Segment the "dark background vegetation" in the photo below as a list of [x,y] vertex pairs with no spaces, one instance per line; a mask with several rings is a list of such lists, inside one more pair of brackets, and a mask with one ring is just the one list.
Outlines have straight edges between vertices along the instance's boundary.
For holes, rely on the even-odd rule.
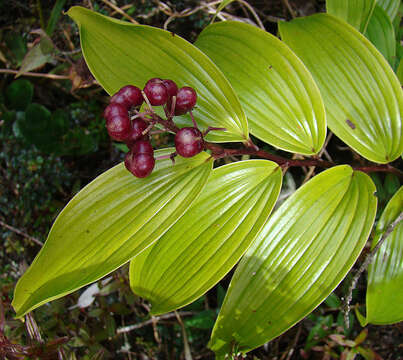
[[[190,349],[193,359],[213,359],[213,354],[205,347],[231,277],[231,273],[203,297],[179,311],[151,319],[145,302],[130,291],[126,266],[113,273],[106,281],[98,283],[100,290],[86,307],[76,306],[84,289],[38,308],[29,319],[30,332],[21,321],[14,320],[11,302],[15,283],[39,250],[54,219],[66,203],[85,185],[97,176],[123,159],[124,152],[108,138],[101,115],[109,97],[94,81],[82,58],[77,27],[63,12],[73,5],[81,5],[120,19],[167,28],[192,42],[210,21],[217,1],[203,1],[102,0],[64,1],[36,0],[0,1],[0,266],[0,359],[185,359],[185,351]],[[347,331],[343,325],[342,298],[348,286],[349,276],[330,297],[310,315],[281,336],[249,354],[247,359],[342,359],[358,349],[350,341],[361,335],[361,347],[367,351],[366,358],[403,359],[403,325],[361,327],[355,317],[354,308],[365,304],[365,275],[353,293],[353,309],[350,315],[352,326]],[[325,10],[324,1],[281,0],[267,1],[249,1],[268,31],[277,34],[276,21]],[[376,174],[373,178],[377,185],[381,209],[400,185],[395,175]],[[333,135],[323,155],[345,163],[361,160]],[[302,168],[288,171],[282,195],[283,199],[317,171]],[[256,18],[243,2],[234,2],[225,9],[223,16],[253,23]],[[154,147],[172,145],[172,138],[166,135],[153,137]],[[32,74],[15,78],[15,74],[21,67]],[[137,325],[134,330],[125,329],[128,325]],[[10,348],[17,351],[11,356]]]

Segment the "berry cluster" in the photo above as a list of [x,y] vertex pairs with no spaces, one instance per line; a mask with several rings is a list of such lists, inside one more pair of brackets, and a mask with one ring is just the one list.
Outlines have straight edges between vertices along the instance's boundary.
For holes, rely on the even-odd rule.
[[[130,150],[125,156],[125,166],[133,175],[140,178],[147,177],[152,171],[155,165],[154,151],[150,142],[149,135],[150,131],[156,123],[162,124],[166,131],[175,132],[175,142],[176,152],[168,156],[173,160],[174,156],[191,157],[201,152],[205,147],[204,136],[208,131],[218,128],[209,128],[203,133],[198,129],[191,111],[197,102],[197,95],[194,89],[187,86],[179,88],[174,81],[169,79],[151,78],[142,90],[132,85],[125,86],[112,96],[109,103],[104,112],[108,133],[112,139],[126,143]],[[173,121],[174,116],[186,114],[188,111],[191,115],[194,127],[177,128]],[[164,120],[156,114],[152,106],[163,106],[166,117]],[[140,112],[140,107],[145,102],[145,110]]]

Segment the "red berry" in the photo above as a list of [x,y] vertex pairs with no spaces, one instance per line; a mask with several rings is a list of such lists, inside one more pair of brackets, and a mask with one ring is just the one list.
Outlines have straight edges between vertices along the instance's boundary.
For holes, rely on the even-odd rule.
[[105,109],[104,116],[106,119],[106,126],[109,134],[114,140],[121,141],[125,140],[130,134],[131,130],[131,125],[130,120],[128,116],[128,113],[124,106],[120,104],[111,104]]
[[179,89],[176,97],[175,114],[176,115],[182,115],[186,113],[194,107],[196,103],[197,99],[197,95],[194,89],[186,86]]
[[126,108],[120,104],[112,103],[105,108],[103,115],[104,118],[107,119],[111,117],[118,116],[123,116],[128,114]]
[[162,105],[166,103],[168,99],[168,91],[161,79],[157,79],[155,78],[150,80],[145,84],[144,91],[151,105],[156,106]]
[[174,139],[175,143],[176,150],[179,155],[186,158],[192,157],[201,152],[204,148],[204,142],[202,133],[197,129],[193,127],[184,127],[177,132]]
[[153,155],[154,153],[154,151],[150,142],[146,140],[139,140],[135,142],[132,147],[131,150],[134,154],[148,154]]
[[166,79],[162,81],[163,84],[166,88],[168,92],[169,97],[176,96],[178,91],[178,89],[177,85],[174,81],[169,79]]
[[123,87],[111,98],[110,103],[115,103],[120,104],[124,106],[129,110],[132,106],[136,107],[142,104],[143,100],[143,95],[142,97],[141,91],[138,87],[130,85],[128,85]]
[[133,146],[134,142],[143,138],[147,139],[149,135],[144,135],[142,134],[143,132],[148,126],[147,122],[141,119],[137,118],[132,121],[130,134],[129,135],[126,139],[125,141],[126,143],[129,147]]
[[129,171],[135,176],[139,178],[144,178],[150,175],[155,165],[155,160],[152,154],[135,154],[131,151],[125,156],[125,165],[128,171]]

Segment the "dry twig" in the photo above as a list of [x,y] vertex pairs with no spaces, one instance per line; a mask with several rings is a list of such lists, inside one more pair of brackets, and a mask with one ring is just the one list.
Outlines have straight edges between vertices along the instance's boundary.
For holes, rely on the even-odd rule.
[[386,239],[393,231],[398,224],[403,220],[403,212],[401,212],[397,218],[389,225],[376,245],[372,251],[368,254],[353,278],[346,297],[344,301],[344,317],[345,327],[349,329],[349,321],[350,303],[352,299],[352,293],[355,288],[360,277],[362,273],[366,270],[369,265],[374,259],[375,255]]
[[11,226],[0,220],[0,225],[15,233],[24,237],[30,240],[40,246],[43,246],[43,243],[39,240],[37,238],[33,237],[22,231],[12,226]]
[[[130,325],[123,327],[117,329],[117,334],[127,333],[128,332],[141,328],[145,326],[152,325],[152,324],[161,320],[165,320],[173,318],[177,318],[175,313],[169,313],[167,314],[166,314],[154,317],[153,318],[138,324]],[[191,316],[195,314],[195,312],[189,311],[178,312],[182,316]]]

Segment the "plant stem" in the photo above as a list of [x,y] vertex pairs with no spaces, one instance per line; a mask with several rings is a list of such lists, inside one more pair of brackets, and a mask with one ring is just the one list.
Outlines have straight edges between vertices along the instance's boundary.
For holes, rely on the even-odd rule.
[[379,249],[382,245],[388,236],[392,233],[395,228],[403,219],[403,212],[401,212],[397,218],[391,223],[389,225],[376,245],[372,251],[368,254],[353,278],[346,297],[344,303],[344,317],[345,327],[349,329],[349,321],[350,303],[352,299],[352,293],[356,286],[359,279],[361,275],[367,268],[374,258]]
[[[38,73],[28,72],[24,72],[19,75],[21,76],[26,76],[37,77],[48,78],[54,80],[66,80],[70,79],[69,76],[52,74]],[[16,70],[4,69],[0,69],[0,73],[14,74],[18,74],[18,71]]]
[[[251,143],[248,146],[244,145],[240,148],[234,149],[230,148],[226,148],[218,144],[205,141],[205,149],[211,150],[213,158],[217,159],[234,156],[248,155],[257,156],[261,158],[273,161],[280,165],[282,168],[310,166],[317,166],[323,168],[328,168],[339,165],[333,162],[319,159],[294,160],[272,154],[264,150],[259,149]],[[388,164],[382,165],[377,165],[375,164],[364,167],[353,167],[355,170],[367,173],[376,172],[388,172],[393,173],[403,180],[403,172]],[[162,124],[167,131],[177,134],[176,133],[180,130],[172,121],[164,120],[153,111],[151,105],[149,110],[147,111],[147,115],[151,115],[152,121]]]

